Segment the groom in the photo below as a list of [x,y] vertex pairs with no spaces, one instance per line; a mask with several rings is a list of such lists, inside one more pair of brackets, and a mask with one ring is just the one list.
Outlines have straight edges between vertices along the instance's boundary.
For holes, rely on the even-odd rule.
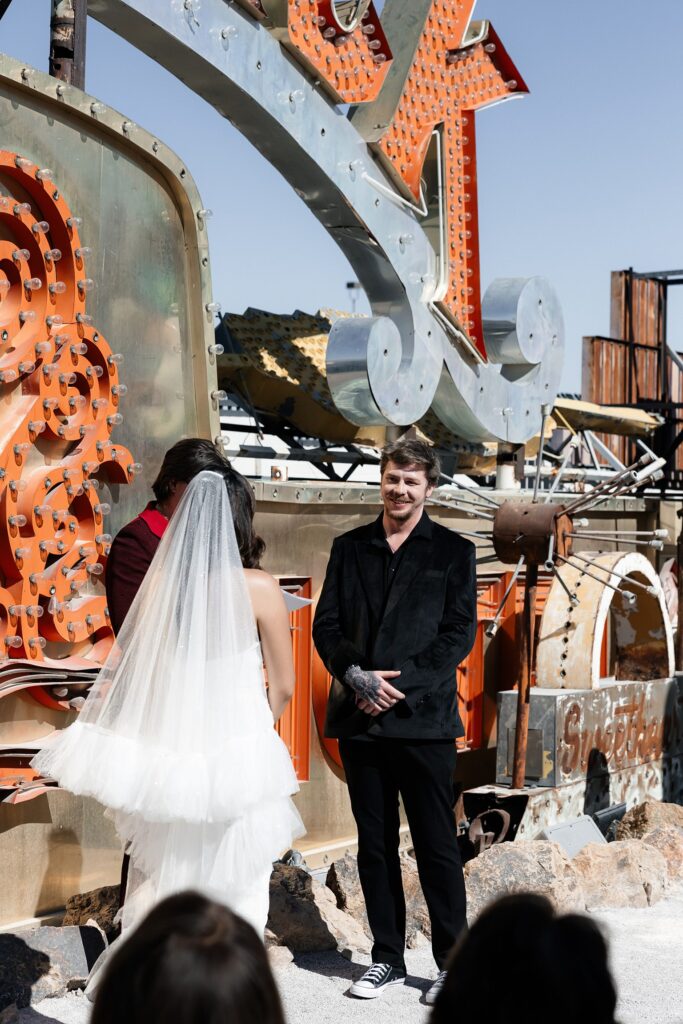
[[349,990],[358,997],[373,998],[405,980],[405,907],[399,856],[399,794],[403,801],[432,928],[432,946],[439,973],[426,998],[433,1003],[443,983],[448,952],[466,925],[464,880],[456,835],[453,783],[456,735],[463,734],[457,704],[456,668],[473,646],[476,624],[476,578],[474,545],[429,519],[424,506],[439,478],[439,461],[429,446],[417,440],[403,439],[384,447],[380,462],[383,514],[374,522],[344,534],[334,541],[313,627],[314,644],[333,679],[327,706],[326,735],[338,739],[358,834],[358,867],[373,939],[372,966]]

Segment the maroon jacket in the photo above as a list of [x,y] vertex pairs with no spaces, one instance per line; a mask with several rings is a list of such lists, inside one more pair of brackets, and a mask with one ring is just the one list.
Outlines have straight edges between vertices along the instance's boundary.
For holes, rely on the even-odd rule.
[[169,522],[155,507],[152,501],[139,516],[121,529],[114,539],[107,561],[105,582],[110,621],[115,634],[119,632],[125,618],[156,552],[161,538]]

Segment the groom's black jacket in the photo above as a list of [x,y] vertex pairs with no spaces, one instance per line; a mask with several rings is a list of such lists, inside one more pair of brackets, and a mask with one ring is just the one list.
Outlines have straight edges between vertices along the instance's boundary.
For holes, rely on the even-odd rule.
[[[337,537],[333,546],[312,630],[315,645],[333,680],[328,701],[325,734],[335,739],[369,734],[369,736],[410,739],[450,739],[463,733],[457,707],[456,668],[473,647],[476,627],[476,573],[474,544],[436,523],[425,514],[400,549],[400,560],[388,591],[386,577],[388,552],[381,519]],[[342,682],[347,669],[355,663],[365,669],[400,670],[402,675],[391,681],[407,698],[374,718],[357,709],[353,690]]]

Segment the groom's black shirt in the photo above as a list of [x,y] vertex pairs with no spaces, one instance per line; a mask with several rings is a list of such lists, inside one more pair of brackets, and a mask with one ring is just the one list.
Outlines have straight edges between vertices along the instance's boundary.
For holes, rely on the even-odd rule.
[[385,561],[384,584],[384,593],[382,603],[382,611],[385,608],[392,584],[398,571],[400,563],[407,547],[416,537],[429,536],[428,525],[429,521],[424,515],[410,534],[395,552],[390,548],[383,526],[382,516],[374,522],[375,531],[372,543],[381,550]]
[[[313,634],[317,650],[334,679],[328,701],[325,735],[338,738],[364,735],[410,739],[450,739],[463,733],[457,709],[456,668],[473,646],[476,627],[476,575],[474,546],[461,536],[435,523],[425,514],[395,554],[390,551],[383,529],[381,518],[335,539],[314,621]],[[375,718],[357,709],[354,692],[342,680],[352,663],[366,669],[401,670],[394,683],[407,697]]]

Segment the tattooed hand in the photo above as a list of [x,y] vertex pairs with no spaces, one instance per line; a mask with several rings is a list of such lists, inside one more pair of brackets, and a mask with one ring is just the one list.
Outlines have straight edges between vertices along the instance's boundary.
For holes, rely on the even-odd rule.
[[356,694],[356,701],[360,710],[374,716],[392,707],[398,700],[403,699],[405,695],[390,684],[388,680],[400,676],[400,671],[363,670],[357,665],[351,665],[344,677],[344,682],[352,688]]
[[352,688],[361,699],[374,704],[379,696],[381,680],[374,672],[363,670],[357,665],[351,665],[347,671],[344,678],[344,682]]

